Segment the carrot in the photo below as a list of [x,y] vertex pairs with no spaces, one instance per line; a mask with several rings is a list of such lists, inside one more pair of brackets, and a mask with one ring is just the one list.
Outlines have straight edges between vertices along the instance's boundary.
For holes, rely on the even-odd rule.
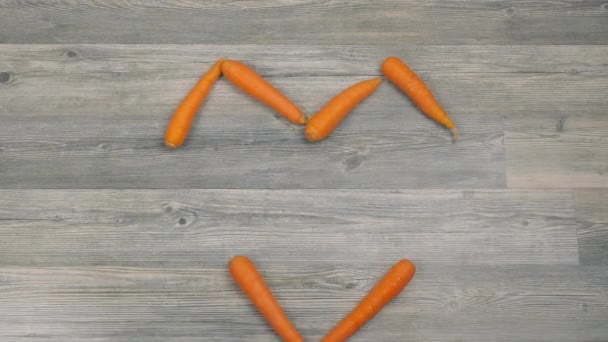
[[289,320],[265,283],[262,277],[258,272],[254,264],[246,256],[234,256],[230,262],[229,268],[232,276],[236,282],[245,293],[276,332],[285,341],[291,342],[292,341],[302,342],[304,340]]
[[397,262],[382,279],[357,306],[354,310],[332,329],[322,340],[322,342],[332,342],[345,341],[373,317],[388,303],[401,292],[413,277],[415,273],[415,265],[406,259]]
[[277,89],[253,70],[243,63],[233,60],[226,60],[222,65],[222,72],[226,78],[242,90],[258,100],[272,108],[291,122],[297,124],[302,124],[306,123],[306,119],[298,107]]
[[388,57],[382,65],[382,70],[385,76],[395,84],[410,97],[413,102],[428,116],[452,131],[455,140],[459,139],[457,130],[454,124],[435,98],[430,90],[420,78],[404,63],[396,57]]
[[224,59],[219,59],[206,74],[203,75],[177,108],[172,117],[167,128],[165,136],[165,146],[172,148],[179,148],[184,142],[192,125],[193,120],[198,110],[215,82],[221,76],[221,65]]
[[360,103],[374,92],[381,82],[381,78],[376,78],[360,82],[348,88],[336,96],[331,100],[316,114],[309,120],[305,130],[305,135],[309,141],[313,142],[322,140],[327,137],[352,110]]

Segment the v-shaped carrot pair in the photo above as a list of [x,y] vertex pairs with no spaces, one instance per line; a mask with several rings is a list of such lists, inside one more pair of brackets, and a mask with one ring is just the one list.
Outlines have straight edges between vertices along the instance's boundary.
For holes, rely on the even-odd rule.
[[[354,310],[339,323],[323,338],[321,342],[334,342],[345,341],[367,322],[371,319],[387,304],[400,293],[413,277],[415,273],[415,265],[408,260],[404,259],[394,265],[379,282],[357,306]],[[285,342],[303,342],[302,337],[291,323],[252,262],[246,256],[234,256],[230,262],[229,268],[233,278],[276,332]]]
[[219,59],[206,74],[205,73],[176,109],[167,128],[165,136],[165,143],[168,148],[179,148],[184,142],[192,125],[193,119],[216,80],[223,75],[235,85],[258,100],[272,108],[294,124],[305,124],[307,120],[298,107],[257,73],[246,65],[238,61]]

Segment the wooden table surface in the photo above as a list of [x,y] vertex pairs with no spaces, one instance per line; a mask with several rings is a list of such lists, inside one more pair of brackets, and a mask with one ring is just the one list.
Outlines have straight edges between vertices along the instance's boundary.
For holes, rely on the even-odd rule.
[[[212,1],[160,0],[0,0],[0,341],[274,341],[279,340],[229,278],[227,263],[232,254],[246,254],[257,264],[291,319],[308,341],[318,340],[363,297],[391,264],[407,257],[418,265],[418,273],[408,288],[351,341],[608,341],[608,3],[604,0],[527,1],[445,0],[316,1],[312,0]],[[222,79],[213,88],[184,147],[172,152],[163,146],[164,129],[174,108],[199,77],[219,56],[239,59],[251,65],[308,112],[315,112],[334,94],[354,82],[380,75],[379,65],[387,55],[399,55],[426,80],[459,128],[461,140],[454,145],[448,132],[422,115],[392,84],[386,82],[323,143],[306,143],[302,127],[293,126]]]

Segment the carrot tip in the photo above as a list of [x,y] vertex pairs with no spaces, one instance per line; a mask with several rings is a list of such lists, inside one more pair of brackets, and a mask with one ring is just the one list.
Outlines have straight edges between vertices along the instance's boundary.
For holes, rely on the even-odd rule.
[[173,149],[175,149],[179,147],[180,146],[178,146],[175,144],[169,142],[165,142],[166,147]]
[[452,131],[453,135],[455,141],[459,140],[459,137],[457,129],[454,127],[450,129]]
[[305,125],[308,121],[308,118],[304,116],[300,116],[302,117],[298,118],[296,123],[301,125]]
[[249,259],[245,256],[240,255],[236,255],[232,257],[229,262],[230,265],[234,264],[235,262],[239,262],[244,261]]
[[323,138],[315,128],[309,125],[307,125],[305,129],[305,137],[311,142],[316,142],[322,140]]

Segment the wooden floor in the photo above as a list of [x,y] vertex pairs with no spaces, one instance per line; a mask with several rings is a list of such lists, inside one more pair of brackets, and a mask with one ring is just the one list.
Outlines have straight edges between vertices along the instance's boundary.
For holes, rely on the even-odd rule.
[[[401,258],[409,258],[418,265],[418,273],[408,288],[351,341],[608,341],[608,3],[603,0],[529,1],[360,0],[350,1],[276,0],[249,1],[123,0],[0,0],[0,341],[274,341],[279,340],[229,278],[227,263],[232,254],[246,254],[257,264],[291,319],[308,341],[318,340],[365,295],[389,266]],[[306,142],[301,131],[223,80],[214,87],[185,146],[173,152],[163,147],[164,129],[173,110],[201,74],[220,56],[244,60],[310,113],[317,111],[331,96],[352,83],[380,75],[379,64],[388,55],[401,56],[430,85],[459,128],[461,140],[454,145],[448,132],[419,113],[407,98],[388,82],[352,113],[329,139],[315,145]]]

